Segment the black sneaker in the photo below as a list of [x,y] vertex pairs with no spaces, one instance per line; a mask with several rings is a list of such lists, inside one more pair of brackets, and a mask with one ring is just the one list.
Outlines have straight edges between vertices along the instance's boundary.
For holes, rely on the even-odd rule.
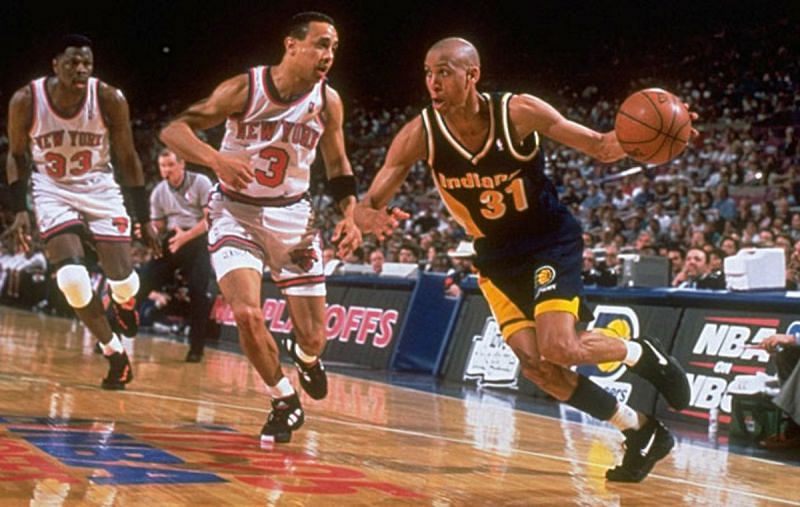
[[291,433],[299,429],[304,424],[304,414],[297,393],[285,398],[272,399],[272,409],[261,431],[261,440],[272,441],[278,443],[288,443],[291,439]]
[[654,418],[650,418],[646,424],[640,429],[622,431],[626,438],[623,445],[625,449],[622,464],[606,472],[606,480],[614,482],[641,482],[649,473],[657,462],[667,456],[675,444],[674,439],[665,426]]
[[139,326],[139,315],[136,309],[136,300],[133,296],[124,304],[117,303],[112,297],[106,311],[112,330],[117,333],[133,339],[137,334]]
[[328,389],[327,377],[324,366],[319,358],[314,364],[309,365],[300,360],[295,351],[296,343],[290,336],[283,340],[284,347],[297,367],[300,384],[306,393],[312,398],[316,400],[324,399],[327,395]]
[[684,370],[676,359],[668,354],[657,339],[641,337],[633,340],[642,346],[642,355],[637,363],[628,369],[652,384],[666,400],[674,410],[683,410],[689,406],[691,399],[691,389],[689,381]]
[[126,384],[133,380],[133,374],[131,364],[126,352],[116,352],[109,356],[105,356],[110,364],[107,377],[102,380],[101,388],[109,390],[124,390]]

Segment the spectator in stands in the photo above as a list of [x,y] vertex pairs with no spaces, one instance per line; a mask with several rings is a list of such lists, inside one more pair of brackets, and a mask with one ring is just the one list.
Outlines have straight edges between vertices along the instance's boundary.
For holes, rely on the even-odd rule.
[[711,271],[709,264],[709,260],[708,253],[701,248],[691,248],[687,253],[683,269],[673,280],[673,285],[679,288],[702,289],[716,289],[720,290],[725,289],[725,282],[724,277],[721,271]]
[[397,260],[398,263],[409,263],[416,264],[418,261],[418,255],[415,247],[409,243],[404,243],[400,248],[398,253]]
[[719,246],[722,251],[726,257],[736,255],[739,249],[739,242],[734,237],[728,236],[724,236],[720,242]]
[[[686,255],[686,251],[681,247],[675,244],[671,244],[667,251],[667,256],[670,262],[671,274],[675,276],[682,272]],[[672,286],[678,285],[673,278]]]
[[583,253],[582,276],[583,284],[587,286],[597,285],[601,278],[601,273],[597,266],[596,257],[594,251],[590,248],[584,248]]
[[723,263],[725,255],[721,249],[717,248],[712,248],[708,252],[709,264],[709,268],[710,272],[714,272],[723,273]]
[[385,260],[383,251],[379,247],[371,253],[370,258],[370,264],[372,267],[373,272],[377,275],[379,275],[382,273]]
[[787,260],[786,270],[787,286],[788,289],[797,289],[800,285],[800,239],[794,243],[793,249]]
[[785,427],[783,431],[760,442],[761,446],[771,449],[787,449],[800,447],[800,331],[793,334],[776,334],[768,337],[758,344],[758,348],[769,351],[773,356],[779,378],[780,392],[772,401],[783,410],[787,417]]
[[445,292],[448,296],[455,297],[459,297],[463,292],[461,286],[462,282],[471,274],[475,273],[474,263],[475,253],[472,241],[461,241],[456,248],[448,252],[447,255],[451,260],[453,266],[447,273],[444,283]]
[[606,247],[604,260],[598,264],[598,271],[600,271],[600,276],[597,282],[598,286],[610,287],[617,286],[621,273],[622,266],[619,257],[619,249],[616,244],[612,244]]

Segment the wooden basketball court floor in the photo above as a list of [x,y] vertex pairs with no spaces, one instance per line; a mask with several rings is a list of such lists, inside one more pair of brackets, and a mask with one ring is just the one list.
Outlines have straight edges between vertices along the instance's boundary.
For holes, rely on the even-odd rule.
[[800,468],[771,460],[754,458],[681,440],[674,451],[640,484],[606,484],[602,474],[620,458],[620,435],[611,429],[511,409],[478,393],[459,399],[332,373],[329,398],[319,402],[304,398],[308,421],[289,444],[261,445],[257,436],[267,412],[267,399],[257,376],[241,354],[208,349],[203,364],[183,363],[186,346],[167,339],[141,337],[135,342],[134,367],[136,378],[125,392],[107,392],[98,388],[107,363],[92,351],[93,339],[75,322],[0,307],[0,506],[123,505],[148,506],[183,505],[312,505],[316,506],[385,505],[473,506],[484,505],[740,505],[800,505]]

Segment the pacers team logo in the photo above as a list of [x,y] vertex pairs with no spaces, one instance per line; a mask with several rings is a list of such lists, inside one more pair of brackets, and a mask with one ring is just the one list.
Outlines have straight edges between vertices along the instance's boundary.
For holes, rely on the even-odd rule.
[[553,290],[558,286],[555,282],[556,276],[556,269],[549,265],[545,265],[538,268],[534,273],[535,285],[535,297],[537,297],[543,293]]
[[[624,306],[598,305],[594,310],[595,319],[588,325],[587,329],[614,338],[622,340],[628,340],[639,335],[640,328],[638,317],[633,309]],[[620,362],[610,362],[596,365],[584,365],[577,368],[578,372],[588,377],[603,387],[622,402],[626,402],[630,396],[632,389],[631,383],[617,381],[627,372],[627,367]]]

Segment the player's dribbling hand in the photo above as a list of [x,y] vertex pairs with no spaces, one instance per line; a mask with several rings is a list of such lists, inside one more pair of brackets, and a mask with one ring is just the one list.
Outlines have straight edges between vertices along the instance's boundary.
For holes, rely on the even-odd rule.
[[362,232],[355,224],[354,220],[346,218],[337,223],[331,239],[333,243],[337,245],[337,258],[344,259],[347,257],[361,245],[362,241]]
[[254,172],[249,159],[245,156],[233,156],[219,153],[217,157],[214,166],[212,168],[222,182],[227,186],[235,190],[241,190],[247,187],[254,179]]

